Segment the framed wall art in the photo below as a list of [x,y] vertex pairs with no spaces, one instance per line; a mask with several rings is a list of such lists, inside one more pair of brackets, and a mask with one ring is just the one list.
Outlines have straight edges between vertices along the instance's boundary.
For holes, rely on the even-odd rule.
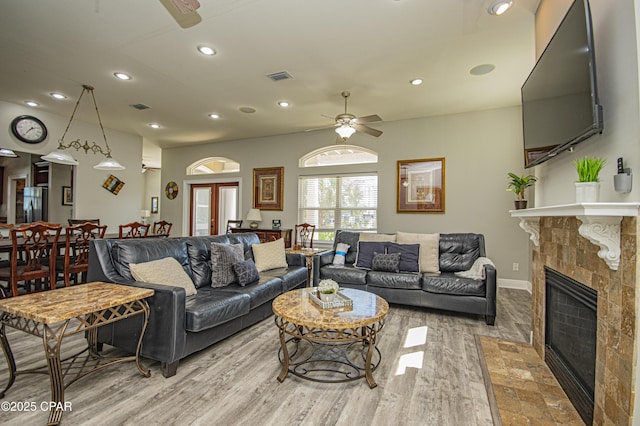
[[283,210],[283,190],[284,184],[283,180],[284,176],[284,167],[277,167],[273,168],[253,168],[253,181],[254,185],[253,196],[253,207],[262,210]]
[[152,197],[151,198],[151,213],[153,214],[157,214],[158,212],[158,208],[159,198],[156,196]]
[[68,206],[72,206],[73,204],[73,199],[72,188],[69,186],[63,186],[62,189],[62,205]]
[[445,158],[434,158],[432,159],[401,160],[397,161],[397,213],[445,213]]
[[116,177],[114,175],[110,175],[106,180],[103,185],[103,187],[115,195],[118,195],[119,191],[121,190],[125,183],[121,181]]

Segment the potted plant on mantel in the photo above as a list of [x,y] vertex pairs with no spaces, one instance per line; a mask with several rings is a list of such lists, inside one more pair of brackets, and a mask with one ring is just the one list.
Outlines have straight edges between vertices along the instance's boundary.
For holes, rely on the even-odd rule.
[[574,165],[578,174],[578,180],[575,184],[576,188],[576,203],[593,202],[599,202],[599,193],[600,187],[599,174],[606,163],[606,159],[594,157],[582,157],[584,158],[574,160]]
[[524,176],[526,175],[519,176],[514,173],[510,172],[508,173],[509,183],[507,190],[515,193],[517,198],[514,202],[515,208],[517,210],[522,209],[526,209],[527,205],[527,201],[524,197],[524,193],[525,189],[534,185],[537,180],[536,176],[530,175]]

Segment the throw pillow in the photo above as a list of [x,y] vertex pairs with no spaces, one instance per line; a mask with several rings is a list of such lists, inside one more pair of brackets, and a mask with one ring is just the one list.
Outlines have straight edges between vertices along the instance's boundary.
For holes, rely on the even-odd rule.
[[234,244],[228,244],[211,242],[211,286],[217,288],[226,286],[236,281],[236,277],[233,268],[233,264],[244,260],[244,252],[242,243]]
[[187,296],[196,295],[197,291],[191,279],[176,259],[172,257],[168,257],[152,261],[137,264],[131,263],[129,266],[132,276],[136,281],[184,288]]
[[396,234],[387,234],[375,233],[361,232],[360,234],[359,241],[372,242],[372,241],[377,242],[381,241],[386,242],[396,242]]
[[400,244],[391,242],[386,244],[386,253],[397,253],[401,254],[399,266],[399,270],[402,272],[406,272],[415,273],[420,272],[419,263],[419,256],[420,244]]
[[287,265],[284,245],[284,241],[281,237],[280,239],[270,242],[258,244],[252,244],[253,257],[257,268],[259,272],[271,269],[287,267]]
[[397,243],[402,244],[420,244],[419,257],[420,272],[424,272],[439,273],[439,241],[440,235],[439,233],[431,234],[423,234],[411,233],[397,232]]
[[238,279],[239,285],[244,286],[255,281],[259,280],[259,273],[257,267],[252,259],[248,259],[243,261],[233,264],[233,269]]
[[392,272],[399,272],[399,266],[401,258],[401,254],[397,253],[387,254],[374,252],[372,260],[372,267],[373,271]]
[[354,266],[357,268],[366,269],[372,269],[372,260],[374,252],[383,253],[385,252],[385,242],[367,242],[359,241],[357,254],[356,261]]
[[345,258],[348,250],[350,246],[348,244],[342,243],[338,243],[336,246],[335,252],[333,260],[333,265],[344,265],[345,263]]

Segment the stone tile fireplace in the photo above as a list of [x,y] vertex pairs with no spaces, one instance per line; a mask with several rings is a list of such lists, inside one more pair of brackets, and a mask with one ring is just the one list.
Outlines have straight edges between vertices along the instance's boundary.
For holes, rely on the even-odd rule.
[[[540,357],[545,358],[545,267],[550,268],[596,291],[597,295],[597,333],[593,425],[611,424],[622,425],[631,424],[634,408],[636,368],[634,356],[636,345],[636,296],[638,233],[637,204],[630,210],[619,214],[618,220],[611,222],[608,218],[590,230],[584,228],[593,226],[592,221],[580,213],[586,212],[584,206],[576,205],[578,209],[557,210],[544,208],[532,209],[525,213],[512,210],[512,216],[521,218],[521,227],[529,233],[534,244],[532,252],[532,318],[533,346]],[[590,232],[602,234],[594,239],[586,236]],[[607,216],[616,216],[608,212]]]

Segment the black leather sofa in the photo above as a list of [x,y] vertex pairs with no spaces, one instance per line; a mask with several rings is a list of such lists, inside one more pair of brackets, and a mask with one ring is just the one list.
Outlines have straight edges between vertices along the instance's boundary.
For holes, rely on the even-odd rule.
[[[355,268],[354,264],[359,232],[339,230],[334,241],[334,250],[316,255],[313,260],[313,282],[316,287],[321,279],[333,279],[341,286],[365,290],[379,295],[392,303],[439,309],[473,314],[484,315],[487,325],[494,325],[496,314],[496,269],[490,265],[484,265],[484,280],[455,276],[455,272],[469,270],[479,257],[486,257],[484,239],[484,235],[470,233],[440,234],[439,247],[439,268],[442,273],[407,273],[383,272]],[[332,264],[336,245],[341,242],[350,245],[344,266]]]
[[[112,240],[95,240],[91,242],[87,280],[117,283],[154,289],[156,293],[148,299],[150,310],[149,322],[143,340],[141,356],[159,361],[163,376],[168,377],[175,375],[180,359],[205,348],[272,315],[271,302],[277,296],[292,289],[306,285],[307,271],[304,255],[286,254],[288,267],[260,272],[259,280],[244,287],[236,284],[215,288],[211,287],[210,242],[229,243],[240,243],[244,245],[245,259],[252,257],[251,245],[260,243],[256,234],[249,233],[202,237],[156,238]],[[136,282],[131,275],[129,264],[146,262],[167,257],[176,258],[197,287],[197,294],[187,297],[184,288],[156,284]],[[141,326],[143,320],[137,316],[98,328],[98,342],[115,346],[131,352],[135,352]]]

